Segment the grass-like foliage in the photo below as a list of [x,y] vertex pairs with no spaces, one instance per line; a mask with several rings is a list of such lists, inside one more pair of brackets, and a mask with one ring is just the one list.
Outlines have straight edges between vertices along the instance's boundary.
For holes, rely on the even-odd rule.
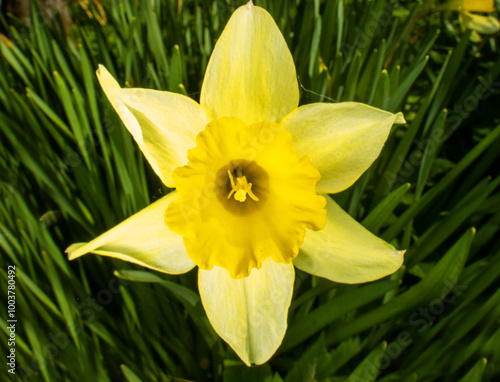
[[89,2],[88,13],[76,2],[70,2],[63,15],[50,16],[33,2],[28,23],[5,14],[1,15],[0,56],[0,213],[1,289],[0,347],[4,365],[8,339],[7,306],[8,265],[16,265],[16,376],[2,368],[1,380],[56,381],[288,381],[494,381],[500,374],[500,293],[498,286],[500,271],[500,181],[498,166],[500,158],[500,60],[498,36],[483,36],[482,41],[471,42],[471,32],[463,29],[456,13],[433,12],[433,2],[376,0],[255,1],[273,15],[293,54],[301,87],[301,103],[359,101],[393,112],[403,111],[408,124],[395,126],[378,160],[350,189],[334,196],[337,202],[368,229],[401,249],[408,249],[403,268],[388,278],[362,285],[343,285],[297,272],[287,334],[277,353],[265,365],[247,368],[212,329],[203,310],[197,290],[196,270],[181,276],[169,276],[116,260],[89,255],[70,263],[63,252],[70,243],[89,240],[169,192],[153,172],[98,86],[95,71],[99,63],[104,64],[122,85],[167,90],[198,98],[203,74],[213,48],[233,10],[243,2],[231,0]]

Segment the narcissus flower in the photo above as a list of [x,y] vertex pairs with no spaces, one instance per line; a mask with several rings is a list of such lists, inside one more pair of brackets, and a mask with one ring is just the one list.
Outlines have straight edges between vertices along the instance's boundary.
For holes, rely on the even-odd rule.
[[199,287],[202,303],[215,330],[236,352],[247,365],[265,363],[281,344],[287,325],[287,311],[291,301],[294,279],[294,266],[308,273],[343,283],[368,282],[391,274],[401,266],[404,254],[369,232],[342,210],[327,194],[340,192],[353,184],[378,156],[394,123],[405,123],[402,116],[357,103],[311,104],[298,108],[299,92],[294,63],[283,37],[270,15],[250,2],[235,11],[217,43],[207,68],[201,92],[200,104],[180,94],[142,89],[122,89],[105,68],[100,65],[97,75],[106,95],[164,185],[177,189],[90,242],[74,244],[68,248],[69,258],[74,259],[90,252],[131,262],[170,274],[181,274],[199,266]]
[[482,15],[476,13],[491,13],[495,11],[495,5],[494,0],[452,0],[437,8],[437,10],[449,10],[459,12],[460,21],[463,27],[473,30],[473,40],[479,40],[482,38],[476,33],[483,34],[494,34],[500,30],[500,22],[494,17],[490,15]]

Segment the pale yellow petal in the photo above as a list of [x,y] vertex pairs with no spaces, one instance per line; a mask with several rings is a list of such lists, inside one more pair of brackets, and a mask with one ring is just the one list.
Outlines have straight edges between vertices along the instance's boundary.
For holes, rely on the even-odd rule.
[[330,104],[316,103],[300,107],[285,117],[281,124],[293,135],[292,145],[299,156],[308,156],[312,163],[320,172],[321,178],[316,187],[317,193],[337,193],[349,187],[366,171],[379,155],[394,123],[405,123],[402,113],[394,114],[367,105],[350,102]]
[[500,23],[495,17],[491,16],[483,16],[466,12],[462,14],[462,21],[465,27],[477,32],[481,34],[492,34],[497,33],[500,29]]
[[470,35],[470,41],[472,41],[474,43],[480,43],[482,40],[482,38],[480,34],[475,31],[472,31]]
[[103,256],[107,256],[130,262],[163,272],[171,274],[182,274],[192,269],[195,265],[187,255],[181,236],[169,230],[164,224],[164,213],[170,202],[177,198],[176,192],[172,192],[88,243],[78,243],[71,245],[67,250],[69,261],[89,253],[95,253]]
[[294,274],[294,269],[292,264],[275,263],[272,259],[267,259],[260,270],[253,269],[249,277],[241,279],[233,279],[227,270],[216,266],[210,271],[199,270],[199,287],[201,299],[209,319],[214,329],[234,350],[247,365],[264,363],[273,355],[281,343],[287,327],[287,314],[293,292]]
[[216,45],[207,68],[201,92],[200,103],[207,111],[211,111],[212,119],[223,117],[236,117],[248,124],[264,121],[277,122],[298,105],[299,97],[298,85],[293,59],[284,39],[273,19],[265,9],[254,6],[250,2],[235,11],[225,28]]
[[205,112],[201,106],[191,99],[182,95],[168,92],[144,89],[122,89],[104,66],[100,65],[97,74],[100,83],[108,99],[137,143],[154,170],[166,186],[173,187],[172,174],[174,169],[187,163],[187,150],[195,146],[196,135],[202,130],[209,121]]
[[372,281],[391,274],[402,266],[404,251],[398,251],[391,245],[372,234],[340,208],[331,198],[327,196],[327,223],[324,229],[320,231],[307,231],[305,239],[298,256],[293,262],[296,267],[308,273],[329,279],[335,282],[352,284]]

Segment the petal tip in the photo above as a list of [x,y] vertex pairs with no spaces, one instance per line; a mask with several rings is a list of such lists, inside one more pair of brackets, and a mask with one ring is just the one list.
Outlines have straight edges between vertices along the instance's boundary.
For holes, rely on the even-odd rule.
[[400,250],[402,251],[397,251],[397,255],[398,255],[404,258],[404,256],[406,252],[406,250]]
[[395,123],[398,124],[405,124],[406,122],[406,121],[402,113],[400,111],[396,116]]
[[88,243],[75,243],[71,245],[64,251],[68,254],[68,260],[73,260],[85,254],[87,253],[81,253],[81,251],[77,251],[86,244]]
[[101,75],[101,71],[107,71],[104,65],[100,64],[98,64],[98,69],[97,67],[96,73],[98,76]]

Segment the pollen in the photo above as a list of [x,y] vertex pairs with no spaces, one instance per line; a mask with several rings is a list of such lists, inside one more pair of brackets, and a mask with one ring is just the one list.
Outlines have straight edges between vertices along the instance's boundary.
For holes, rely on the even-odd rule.
[[246,177],[242,174],[241,170],[238,170],[236,178],[236,182],[230,171],[228,169],[227,173],[231,184],[232,189],[227,197],[229,200],[234,193],[234,199],[240,202],[245,202],[247,197],[247,193],[253,201],[259,201],[259,198],[253,193],[251,189],[253,184],[248,182]]

